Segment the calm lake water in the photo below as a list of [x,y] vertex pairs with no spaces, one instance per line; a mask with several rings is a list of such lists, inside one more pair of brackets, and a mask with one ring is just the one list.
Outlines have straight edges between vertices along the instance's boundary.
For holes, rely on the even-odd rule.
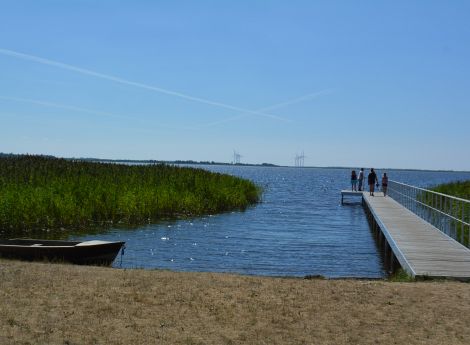
[[[90,239],[121,240],[126,242],[125,255],[116,259],[114,263],[115,267],[131,268],[166,269],[177,271],[231,272],[254,275],[289,276],[323,275],[329,277],[362,277],[379,278],[385,276],[382,261],[372,236],[362,207],[359,203],[341,206],[340,201],[340,189],[349,188],[350,169],[249,167],[231,166],[202,166],[208,170],[236,175],[253,181],[265,189],[262,202],[244,211],[213,215],[187,220],[162,222],[133,229],[113,229],[101,234],[73,237],[81,240]],[[459,180],[470,179],[470,173],[412,171],[398,171],[388,170],[390,179],[423,187]]]

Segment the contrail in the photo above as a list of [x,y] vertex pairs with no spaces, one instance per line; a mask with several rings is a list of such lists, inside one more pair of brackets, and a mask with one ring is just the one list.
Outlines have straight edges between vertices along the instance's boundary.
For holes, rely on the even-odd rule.
[[304,101],[315,98],[321,95],[330,93],[334,90],[332,89],[326,89],[319,91],[302,96],[298,97],[294,99],[290,100],[271,106],[262,109],[267,110],[271,110],[280,108],[286,106]]
[[227,104],[196,97],[150,85],[128,80],[118,77],[101,73],[56,61],[14,51],[0,48],[0,54],[18,58],[71,71],[111,81],[118,83],[136,87],[169,95],[192,101],[223,108],[236,111],[274,119],[281,121],[290,122],[290,120],[274,115],[242,108]]
[[[42,100],[29,99],[12,97],[0,96],[0,100],[4,100],[25,103],[33,104],[42,106],[55,108],[69,110],[76,112],[78,112],[107,117],[122,119],[126,119],[136,121],[140,121],[134,117],[115,114],[107,112],[99,111],[86,108],[79,107],[61,104],[56,103]],[[157,127],[167,128],[172,129],[187,129],[191,130],[192,128],[179,127],[175,127],[163,124],[158,124]]]
[[[0,100],[4,100],[25,103],[67,110],[101,116],[121,119],[125,119],[139,121],[139,118],[122,115],[80,107],[68,105],[42,100],[23,98],[4,96],[0,96]],[[287,106],[318,97],[318,96],[332,92],[332,89],[325,89],[323,90],[312,93],[287,101],[270,106],[259,109],[258,111],[263,111],[272,110]],[[249,116],[248,114],[243,113],[236,116],[195,126],[183,127],[178,127],[162,124],[158,124],[157,127],[160,127],[179,130],[181,129],[188,130],[198,130],[203,128],[225,123]]]
[[[315,98],[321,95],[330,93],[334,90],[330,89],[326,89],[319,91],[302,96],[291,100],[276,104],[271,106],[258,109],[255,111],[263,112],[280,108],[290,105],[298,103],[311,99]],[[238,119],[246,117],[247,116],[246,112],[238,115],[228,118],[200,125],[194,128],[212,127],[212,126],[232,121]]]
[[129,119],[136,120],[132,117],[113,114],[107,112],[97,111],[85,108],[60,104],[47,101],[31,99],[20,98],[12,97],[0,96],[0,100],[4,100],[17,102],[28,103],[43,106],[56,108],[69,110],[79,112],[102,116],[111,117],[116,118]]
[[[18,117],[22,117],[30,119],[34,119],[34,117],[30,115],[26,115],[17,113],[13,113],[7,112],[9,113],[1,112],[0,110],[0,117],[13,117],[17,118]],[[150,134],[155,135],[155,131],[147,128],[143,129],[144,128],[132,128],[126,127],[125,130],[127,131],[132,130],[133,132],[137,132]],[[179,129],[177,128],[171,127],[163,125],[158,125],[161,127],[176,129]],[[94,127],[96,126],[94,125],[89,125]],[[106,129],[109,127],[105,127]]]

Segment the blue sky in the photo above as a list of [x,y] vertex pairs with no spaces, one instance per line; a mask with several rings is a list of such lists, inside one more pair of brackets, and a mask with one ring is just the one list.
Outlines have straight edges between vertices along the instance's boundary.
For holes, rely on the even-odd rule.
[[349,166],[470,170],[470,3],[466,1],[396,1],[392,2],[362,1],[78,1],[0,1],[0,152],[53,154],[57,156],[172,160],[179,159],[231,161],[234,148],[242,155],[242,162],[293,165],[295,155],[304,150],[306,166]]

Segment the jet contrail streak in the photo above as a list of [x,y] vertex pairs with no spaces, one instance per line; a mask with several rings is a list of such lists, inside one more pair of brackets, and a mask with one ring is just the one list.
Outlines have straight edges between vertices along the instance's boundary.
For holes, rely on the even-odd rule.
[[[290,105],[302,102],[310,99],[315,98],[323,94],[327,94],[333,91],[331,88],[323,90],[308,94],[294,99],[256,110],[257,111],[262,112],[276,109],[284,107]],[[246,112],[238,115],[228,118],[200,125],[194,128],[210,127],[215,125],[224,123],[232,121],[238,119],[246,117],[247,116]]]
[[[134,117],[121,115],[100,111],[84,108],[56,103],[42,100],[29,99],[12,97],[0,96],[0,100],[4,100],[25,103],[33,104],[42,106],[55,108],[69,110],[76,112],[78,112],[108,117],[122,119],[126,119],[136,121],[140,121]],[[167,128],[172,129],[190,129],[192,128],[176,127],[163,124],[158,124],[157,127]]]
[[4,100],[18,102],[34,104],[43,106],[56,108],[69,110],[91,114],[116,118],[129,119],[136,120],[132,117],[113,114],[107,112],[97,111],[85,108],[78,107],[60,104],[47,101],[21,98],[11,97],[0,96],[0,100]]
[[154,86],[128,80],[118,77],[101,73],[71,65],[56,61],[14,51],[0,48],[0,54],[1,54],[55,67],[68,70],[82,74],[111,81],[118,83],[136,87],[185,99],[192,101],[223,108],[236,111],[274,119],[287,122],[290,122],[290,120],[274,115],[237,107],[230,105],[205,99],[188,95]]

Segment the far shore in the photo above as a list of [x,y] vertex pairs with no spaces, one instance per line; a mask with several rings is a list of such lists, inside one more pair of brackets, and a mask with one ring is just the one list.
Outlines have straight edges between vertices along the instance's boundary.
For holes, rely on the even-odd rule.
[[[116,159],[87,157],[61,157],[67,160],[76,161],[111,163],[134,164],[158,164],[181,165],[192,165],[227,166],[265,167],[280,168],[292,168],[296,166],[290,165],[282,165],[270,163],[236,163],[230,162],[208,161],[182,160],[166,160],[144,159]],[[376,170],[383,171],[412,171],[435,172],[464,173],[470,172],[470,170],[439,169],[411,168],[376,167]],[[316,169],[357,169],[357,166],[323,166],[311,165],[309,166],[295,167],[297,168]],[[0,152],[0,157],[5,157],[18,156],[22,154],[4,153]],[[55,156],[45,155],[40,155],[44,157],[56,158]],[[371,167],[363,167],[367,169]]]
[[399,283],[380,280],[335,280],[261,277],[210,273],[185,273],[156,270],[122,269],[13,261],[0,259],[0,344],[254,344],[467,344],[470,337],[470,291],[468,283],[442,281]]

